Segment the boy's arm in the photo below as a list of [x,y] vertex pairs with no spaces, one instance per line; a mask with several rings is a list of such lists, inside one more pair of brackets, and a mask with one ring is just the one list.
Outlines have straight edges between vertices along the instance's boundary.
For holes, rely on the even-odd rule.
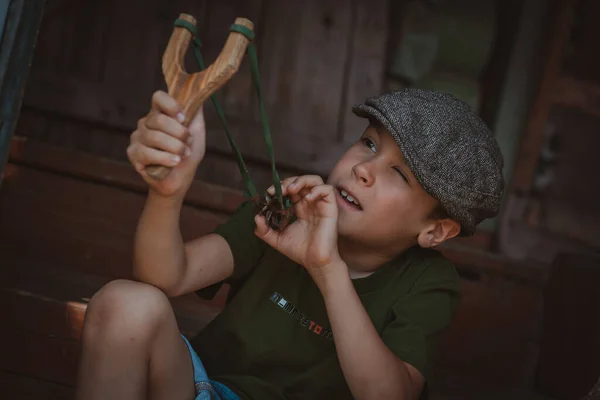
[[[208,235],[186,244],[183,243],[179,222],[183,200],[195,176],[198,165],[202,160],[206,151],[205,140],[206,133],[202,109],[199,110],[187,127],[182,124],[185,119],[181,107],[173,97],[163,91],[156,91],[152,97],[152,109],[147,115],[139,120],[137,128],[131,135],[127,153],[129,160],[140,175],[149,186],[149,194],[137,228],[134,247],[134,276],[138,279],[162,289],[168,296],[177,296],[223,280],[232,274],[234,261],[230,248],[224,239],[215,235]],[[149,176],[146,169],[149,165],[161,165],[171,168],[169,175],[160,181]]]
[[405,362],[390,350],[379,335],[353,287],[346,264],[341,260],[322,270],[330,272],[322,274],[318,285],[323,295],[334,338],[338,358],[347,383],[354,397],[359,400],[389,398],[405,400],[415,400],[419,398],[424,384],[424,377],[416,368]]
[[140,219],[135,239],[134,256],[134,276],[141,281],[151,284],[161,289],[169,296],[173,297],[197,290],[223,280],[232,274],[234,266],[234,259],[230,248],[226,241],[221,236],[214,234],[206,235],[184,244],[181,234],[179,220],[183,200],[174,196],[164,197],[150,193]]

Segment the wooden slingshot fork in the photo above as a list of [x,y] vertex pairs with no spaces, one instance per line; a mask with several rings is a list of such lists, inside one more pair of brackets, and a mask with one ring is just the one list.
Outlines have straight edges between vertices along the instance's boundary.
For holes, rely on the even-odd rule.
[[[203,71],[191,74],[187,73],[184,66],[184,58],[193,35],[188,29],[176,26],[173,31],[162,59],[162,68],[168,88],[168,92],[182,106],[185,117],[184,126],[188,126],[196,112],[209,97],[220,88],[237,72],[250,41],[244,34],[231,31],[222,50],[214,62]],[[157,180],[162,180],[166,178],[172,168],[159,165],[150,165],[145,168],[148,175]],[[243,18],[236,18],[235,24],[241,25],[253,31],[253,24],[250,20]],[[195,26],[197,22],[193,16],[186,14],[180,14],[179,19],[184,20]]]

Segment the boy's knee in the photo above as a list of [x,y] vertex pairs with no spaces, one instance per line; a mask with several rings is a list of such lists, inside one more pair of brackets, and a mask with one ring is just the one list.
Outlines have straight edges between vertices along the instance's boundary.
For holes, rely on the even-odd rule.
[[171,312],[171,307],[168,299],[164,293],[156,287],[139,282],[124,280],[115,280],[105,285],[93,296],[88,305],[85,317],[85,324],[88,331],[107,330],[131,331],[132,330],[149,331],[167,312]]

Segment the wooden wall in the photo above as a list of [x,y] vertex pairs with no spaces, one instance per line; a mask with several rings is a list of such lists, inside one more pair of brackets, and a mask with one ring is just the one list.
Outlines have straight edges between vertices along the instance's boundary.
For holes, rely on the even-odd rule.
[[[336,159],[361,133],[365,123],[351,115],[350,106],[380,91],[384,67],[388,0],[360,0],[348,2],[338,0],[291,2],[269,0],[187,1],[131,0],[125,1],[109,0],[101,2],[56,0],[48,4],[38,43],[38,50],[33,63],[20,126],[17,131],[19,135],[117,160],[124,160],[128,137],[138,118],[147,113],[152,91],[165,88],[159,62],[179,12],[198,16],[204,55],[208,62],[214,59],[224,43],[230,25],[237,16],[244,16],[254,21],[262,82],[272,129],[277,161],[285,174],[314,172],[326,175]],[[246,58],[237,75],[218,93],[237,141],[250,165],[252,176],[260,188],[271,183],[266,150],[262,137],[255,93],[252,86],[248,60]],[[224,133],[211,105],[206,103],[209,153],[198,172],[198,179],[238,188],[241,183]],[[192,57],[188,57],[188,71],[196,70]]]
[[600,55],[594,46],[600,36],[600,3],[592,0],[556,0],[549,2],[551,10],[545,29],[545,44],[540,62],[541,80],[537,96],[531,110],[527,126],[522,133],[510,189],[510,199],[504,213],[505,220],[511,222],[503,228],[504,242],[501,246],[504,252],[514,257],[533,259],[543,262],[550,262],[561,252],[578,252],[597,253],[600,248],[600,181],[597,176],[597,150],[600,143]]
[[596,46],[600,33],[600,1],[580,0],[574,16],[571,32],[563,60],[561,73],[558,79],[547,126],[547,134],[538,171],[538,190],[542,208],[539,222],[543,227],[600,249],[600,179],[597,174],[597,151],[600,147],[600,56]]

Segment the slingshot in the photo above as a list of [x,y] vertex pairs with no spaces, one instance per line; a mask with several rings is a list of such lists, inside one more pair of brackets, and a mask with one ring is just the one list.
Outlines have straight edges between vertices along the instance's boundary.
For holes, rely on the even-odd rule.
[[[246,188],[245,194],[252,199],[257,206],[259,214],[264,215],[271,228],[278,230],[285,228],[293,216],[293,209],[288,198],[282,196],[281,183],[275,165],[271,135],[261,89],[256,50],[252,42],[254,35],[252,22],[244,18],[236,18],[235,22],[230,28],[230,33],[221,52],[213,64],[206,69],[200,51],[201,43],[197,35],[196,20],[192,15],[180,14],[162,59],[162,68],[170,95],[176,99],[182,107],[186,118],[183,124],[188,127],[191,119],[209,96],[223,125]],[[276,196],[272,197],[266,194],[258,195],[241,154],[232,136],[221,106],[214,94],[220,88],[237,72],[245,52],[250,56],[252,78],[259,102],[264,139],[270,157],[273,180]],[[186,73],[184,66],[184,58],[190,43],[202,72],[192,74]],[[146,166],[146,172],[154,179],[161,180],[167,178],[171,168],[157,165]]]

